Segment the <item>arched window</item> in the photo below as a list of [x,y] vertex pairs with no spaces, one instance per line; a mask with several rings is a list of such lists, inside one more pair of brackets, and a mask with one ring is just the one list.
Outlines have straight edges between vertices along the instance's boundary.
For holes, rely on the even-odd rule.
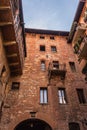
[[69,130],[80,130],[80,127],[78,123],[71,122],[70,124],[69,122]]

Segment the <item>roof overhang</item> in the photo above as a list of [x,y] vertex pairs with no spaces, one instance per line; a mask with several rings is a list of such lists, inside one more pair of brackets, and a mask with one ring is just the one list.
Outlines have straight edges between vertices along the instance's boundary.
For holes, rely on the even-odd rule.
[[41,34],[54,35],[64,36],[68,36],[69,34],[69,32],[67,31],[61,31],[49,30],[39,29],[25,28],[25,32],[28,33],[32,33]]

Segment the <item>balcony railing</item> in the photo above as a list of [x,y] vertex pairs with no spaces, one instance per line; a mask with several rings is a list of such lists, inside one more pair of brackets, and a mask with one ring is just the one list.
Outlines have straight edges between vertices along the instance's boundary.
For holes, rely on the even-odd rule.
[[84,37],[85,35],[86,30],[87,28],[85,24],[79,24],[76,29],[76,32],[73,39],[73,45],[75,45],[78,41],[80,37]]
[[48,76],[50,80],[53,76],[61,76],[62,80],[63,79],[65,78],[66,70],[66,64],[60,64],[54,63],[56,64],[52,63],[49,63],[48,72]]
[[84,14],[84,22],[87,23],[87,8]]
[[87,59],[87,38],[86,36],[80,46],[79,51],[79,58]]

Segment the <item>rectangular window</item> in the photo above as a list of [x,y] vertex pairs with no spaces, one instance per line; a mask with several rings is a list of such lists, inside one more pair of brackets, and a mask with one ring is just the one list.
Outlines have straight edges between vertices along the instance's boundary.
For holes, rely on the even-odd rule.
[[41,70],[44,71],[45,71],[46,68],[45,61],[41,61]]
[[47,104],[48,100],[48,95],[47,88],[40,88],[40,103],[45,104]]
[[57,52],[56,46],[51,46],[51,51],[53,52]]
[[40,39],[45,39],[45,37],[44,36],[40,36]]
[[3,74],[6,70],[5,66],[2,67],[4,68],[2,68],[0,76],[4,75]]
[[53,61],[53,67],[54,69],[58,69],[59,67],[59,62],[57,61]]
[[77,89],[77,93],[79,101],[79,102],[84,104],[85,103],[86,103],[83,91],[83,89]]
[[76,72],[76,70],[75,63],[73,62],[69,62],[70,67],[72,72]]
[[59,88],[58,90],[59,102],[61,104],[66,104],[67,102],[66,97],[65,88]]
[[53,40],[55,39],[54,36],[50,36],[50,39]]
[[87,74],[87,62],[86,64],[82,70],[83,75],[84,74]]
[[12,84],[11,89],[14,90],[19,90],[20,84],[20,82],[12,82]]
[[45,51],[45,46],[44,45],[40,45],[40,51]]

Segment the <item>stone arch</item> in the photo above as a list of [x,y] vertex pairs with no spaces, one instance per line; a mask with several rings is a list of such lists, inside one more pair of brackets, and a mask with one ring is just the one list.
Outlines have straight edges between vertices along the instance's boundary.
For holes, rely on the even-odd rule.
[[39,130],[37,129],[46,130],[52,130],[51,126],[46,122],[40,119],[34,118],[30,118],[32,119],[28,119],[21,122],[13,129],[16,130],[26,130],[24,129],[31,130]]

